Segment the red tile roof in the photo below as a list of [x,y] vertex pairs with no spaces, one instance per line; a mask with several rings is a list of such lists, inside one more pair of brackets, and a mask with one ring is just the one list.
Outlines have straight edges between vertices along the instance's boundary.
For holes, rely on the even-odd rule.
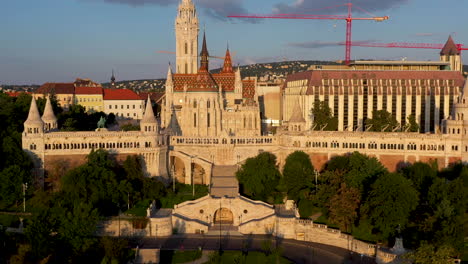
[[142,100],[142,98],[137,94],[133,91],[128,89],[103,89],[104,95],[104,100]]
[[50,94],[48,93],[57,94],[73,94],[75,89],[74,83],[45,83],[39,88],[34,92],[37,94]]
[[148,96],[149,95],[150,95],[150,99],[155,102],[158,103],[158,102],[165,94],[165,92],[141,92],[139,95],[142,100],[147,100]]
[[99,94],[103,94],[103,88],[101,87],[76,87],[75,90],[75,94],[85,94],[83,95],[90,94],[95,94],[95,95]]
[[13,97],[17,97],[22,94],[24,93],[27,94],[32,94],[29,92],[5,92],[8,96]]
[[460,50],[458,49],[451,36],[449,36],[449,37],[443,48],[440,53],[441,56],[460,55]]
[[454,86],[462,87],[465,81],[463,76],[460,72],[454,71],[383,71],[346,70],[315,70],[313,71],[309,71],[288,75],[284,87],[286,87],[286,83],[288,82],[307,79],[309,81],[308,88],[309,86],[308,94],[310,91],[312,86],[322,86],[322,79],[363,79],[386,80],[398,79],[409,80],[454,80]]

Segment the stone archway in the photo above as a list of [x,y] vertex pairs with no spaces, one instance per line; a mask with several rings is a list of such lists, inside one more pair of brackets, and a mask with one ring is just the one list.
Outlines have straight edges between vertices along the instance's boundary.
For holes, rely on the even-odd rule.
[[174,156],[173,159],[173,167],[176,181],[180,183],[185,183],[185,179],[186,171],[185,165],[182,159],[179,158]]
[[206,174],[205,169],[200,165],[196,163],[194,163],[193,166],[193,180],[194,184],[207,184],[206,177],[207,177]]
[[214,215],[214,224],[228,224],[232,225],[234,222],[234,217],[232,211],[226,208],[221,208],[217,210]]

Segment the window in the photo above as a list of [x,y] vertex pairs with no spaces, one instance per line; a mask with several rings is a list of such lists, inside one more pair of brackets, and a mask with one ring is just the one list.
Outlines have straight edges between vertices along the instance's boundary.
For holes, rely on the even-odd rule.
[[208,113],[207,116],[207,127],[210,127],[210,113]]
[[197,121],[196,118],[196,116],[197,118],[196,113],[194,113],[194,127],[198,126],[197,125]]
[[124,109],[124,107],[125,106],[121,105],[121,109]]
[[188,54],[188,44],[186,41],[185,46],[185,54]]
[[133,107],[134,110],[136,108],[134,104]]
[[109,105],[109,109],[112,109],[112,105]]
[[129,109],[129,105],[127,105],[127,109]]

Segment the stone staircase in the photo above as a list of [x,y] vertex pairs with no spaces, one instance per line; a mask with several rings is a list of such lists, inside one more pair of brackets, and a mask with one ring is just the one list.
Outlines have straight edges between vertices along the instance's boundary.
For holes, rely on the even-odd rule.
[[216,197],[225,197],[223,196],[231,197],[235,197],[239,194],[238,186],[238,182],[235,176],[237,169],[237,165],[231,166],[214,166],[212,172],[212,177],[211,190],[210,195]]
[[218,225],[220,224],[213,224],[215,225],[209,227],[208,232],[205,234],[208,236],[224,236],[222,237],[229,236],[242,236],[242,234],[238,231],[238,227],[233,226],[229,224],[224,224]]

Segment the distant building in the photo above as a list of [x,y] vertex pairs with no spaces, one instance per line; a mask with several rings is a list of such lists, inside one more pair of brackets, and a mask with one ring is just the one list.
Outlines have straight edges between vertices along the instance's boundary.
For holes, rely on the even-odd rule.
[[75,104],[78,104],[83,106],[87,112],[89,111],[93,111],[97,112],[104,111],[103,92],[103,88],[101,87],[76,87],[75,90]]
[[138,120],[142,119],[143,115],[144,105],[145,107],[144,101],[141,97],[131,90],[127,89],[103,89],[104,97],[104,111],[107,115],[111,113],[115,114],[116,118],[125,119],[134,119]]
[[46,96],[55,96],[58,103],[63,109],[68,110],[74,103],[75,83],[45,83],[36,90],[34,94],[34,99],[42,98]]
[[[283,120],[288,120],[295,105],[298,101],[309,129],[312,125],[311,110],[315,102],[325,101],[331,109],[334,115],[338,117],[338,131],[365,131],[365,121],[372,118],[373,110],[385,110],[391,113],[402,126],[406,125],[408,116],[414,115],[419,126],[421,132],[439,132],[441,120],[449,118],[454,102],[461,92],[465,79],[459,71],[445,70],[449,67],[439,67],[446,63],[392,62],[368,62],[355,64],[364,70],[338,69],[318,69],[289,75],[283,87]],[[412,66],[422,70],[412,70]],[[405,66],[411,66],[410,68],[405,70]],[[391,70],[384,69],[391,66]]]

